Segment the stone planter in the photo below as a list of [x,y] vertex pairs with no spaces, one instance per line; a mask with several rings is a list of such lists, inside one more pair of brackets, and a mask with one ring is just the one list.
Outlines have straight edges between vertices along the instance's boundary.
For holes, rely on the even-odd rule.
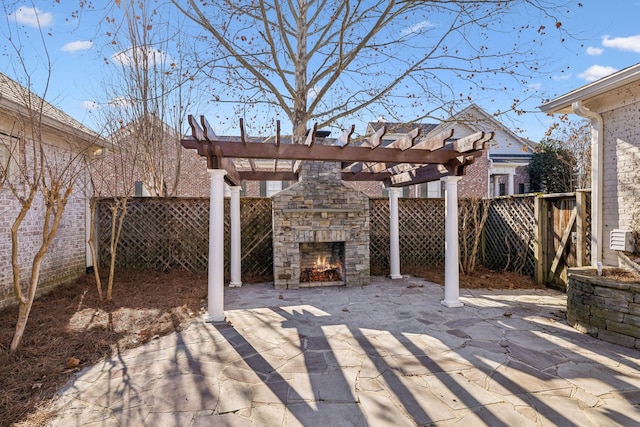
[[612,275],[608,275],[606,268],[602,276],[598,276],[594,267],[586,268],[572,268],[568,270],[567,307],[567,319],[569,324],[578,330],[589,334],[602,340],[631,348],[640,349],[640,283],[629,279],[617,280]]

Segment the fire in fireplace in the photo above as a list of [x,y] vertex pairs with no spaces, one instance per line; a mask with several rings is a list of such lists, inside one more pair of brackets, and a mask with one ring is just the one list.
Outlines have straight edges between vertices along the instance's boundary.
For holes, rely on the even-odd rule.
[[345,250],[345,242],[307,242],[305,243],[300,243],[300,286],[318,286],[324,284],[330,285],[345,284],[344,262]]

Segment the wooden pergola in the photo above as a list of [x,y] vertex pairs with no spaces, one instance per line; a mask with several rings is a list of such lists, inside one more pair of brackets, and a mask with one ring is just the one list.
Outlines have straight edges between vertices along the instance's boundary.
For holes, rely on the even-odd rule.
[[390,191],[391,278],[400,278],[399,258],[398,215],[397,204],[401,187],[438,180],[445,182],[446,221],[445,226],[445,297],[442,303],[448,307],[460,307],[458,265],[457,181],[465,174],[466,168],[478,158],[495,134],[480,132],[455,140],[452,129],[431,137],[420,137],[420,130],[416,128],[388,144],[383,144],[385,126],[364,140],[352,141],[354,126],[336,138],[329,138],[326,132],[310,129],[303,143],[295,143],[291,137],[281,136],[279,121],[275,136],[264,138],[246,136],[242,119],[240,119],[240,136],[218,136],[203,115],[198,122],[191,114],[189,120],[192,135],[181,140],[182,147],[196,150],[199,155],[206,158],[211,179],[209,255],[209,321],[224,321],[223,228],[223,216],[224,182],[231,187],[231,286],[240,286],[240,264],[239,193],[242,180],[256,180],[297,181],[302,162],[306,160],[334,162],[341,162],[341,178],[345,181],[381,181]]

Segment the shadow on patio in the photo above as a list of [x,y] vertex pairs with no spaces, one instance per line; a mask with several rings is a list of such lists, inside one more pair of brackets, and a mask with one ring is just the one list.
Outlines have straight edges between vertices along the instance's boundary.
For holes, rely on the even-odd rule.
[[[184,332],[161,338],[112,362],[126,370],[133,393],[122,393],[110,404],[103,400],[94,404],[106,407],[121,424],[170,422],[174,425],[334,425],[439,425],[459,424],[500,426],[581,425],[630,425],[640,422],[640,356],[639,352],[599,341],[571,329],[561,318],[566,296],[558,292],[545,290],[510,291],[462,290],[463,308],[451,309],[441,306],[442,287],[418,280],[420,286],[408,287],[408,281],[373,278],[371,285],[361,288],[321,288],[280,292],[265,284],[225,290],[228,325],[195,324]],[[106,387],[96,370],[93,387]],[[87,402],[86,391],[78,390],[74,398]]]

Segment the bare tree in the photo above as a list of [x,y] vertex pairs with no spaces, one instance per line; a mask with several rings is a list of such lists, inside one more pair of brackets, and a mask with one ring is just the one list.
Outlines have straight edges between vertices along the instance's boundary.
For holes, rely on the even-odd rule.
[[460,233],[460,253],[459,266],[462,273],[467,275],[472,274],[475,270],[478,258],[481,239],[485,224],[488,218],[491,201],[488,199],[473,198],[461,201],[459,209]]
[[[208,77],[216,85],[212,88],[214,101],[234,103],[244,108],[249,105],[261,106],[283,113],[291,121],[294,135],[300,138],[305,132],[309,121],[317,122],[319,127],[329,126],[344,118],[351,119],[363,111],[395,117],[398,106],[413,108],[416,120],[433,115],[439,108],[449,115],[458,104],[470,102],[473,91],[493,90],[507,91],[495,76],[511,77],[518,88],[511,107],[518,113],[526,91],[526,83],[532,75],[541,73],[534,51],[547,36],[547,27],[563,32],[561,21],[553,16],[565,5],[550,5],[543,0],[459,1],[333,0],[266,0],[246,2],[209,2],[172,0],[173,4],[202,30],[201,40],[209,41],[208,48],[201,49],[200,66],[210,71]],[[459,92],[453,87],[456,80],[468,83],[469,91]],[[500,38],[500,47],[491,41]],[[522,24],[522,16],[527,16],[527,24]]]
[[136,145],[135,172],[130,175],[142,181],[149,195],[158,197],[175,196],[179,185],[182,149],[180,141],[186,121],[186,116],[194,103],[196,81],[187,59],[188,38],[182,31],[179,19],[169,19],[167,8],[163,8],[157,1],[144,2],[128,0],[119,3],[121,16],[105,19],[113,27],[106,33],[109,49],[115,48],[115,53],[105,55],[104,60],[108,64],[103,84],[107,98],[103,104],[109,111],[103,115],[106,127],[112,130],[113,139],[117,139],[123,151],[132,154],[132,150],[122,145]]
[[[39,82],[43,88],[41,96],[35,95],[31,71],[24,57],[20,38],[7,17],[7,48],[13,50],[15,73],[23,77],[21,84],[0,73],[3,97],[14,107],[3,112],[4,117],[11,127],[8,154],[0,166],[2,191],[8,190],[17,204],[17,208],[8,210],[14,216],[10,231],[11,239],[11,262],[13,290],[18,303],[18,317],[10,351],[15,352],[20,347],[40,280],[40,273],[45,256],[57,233],[66,207],[72,196],[76,187],[83,184],[84,165],[87,152],[98,138],[96,134],[74,123],[66,123],[66,117],[45,100],[52,70],[43,29],[38,28],[43,54],[41,59],[46,69],[46,80]],[[34,252],[26,251],[22,243],[25,221],[32,221],[38,224],[40,235]],[[29,257],[30,266],[25,275],[23,268],[25,255]],[[57,121],[65,130],[52,128],[51,123]]]
[[[134,191],[133,181],[134,183],[139,155],[139,145],[134,143],[135,139],[130,133],[132,129],[127,130],[123,129],[112,134],[110,140],[113,149],[107,155],[100,157],[89,163],[91,182],[89,187],[90,207],[90,220],[91,228],[88,242],[91,252],[98,295],[100,300],[110,302],[112,298],[118,245],[123,224],[126,217],[128,202]],[[95,227],[98,199],[105,196],[109,196],[103,204],[109,208],[111,216],[109,246],[109,270],[107,281],[106,299],[104,298],[100,270],[100,258],[98,252]]]
[[567,115],[562,115],[556,123],[550,127],[547,133],[550,139],[557,141],[558,145],[572,154],[573,181],[575,189],[583,189],[591,187],[591,126],[588,120],[570,120]]

